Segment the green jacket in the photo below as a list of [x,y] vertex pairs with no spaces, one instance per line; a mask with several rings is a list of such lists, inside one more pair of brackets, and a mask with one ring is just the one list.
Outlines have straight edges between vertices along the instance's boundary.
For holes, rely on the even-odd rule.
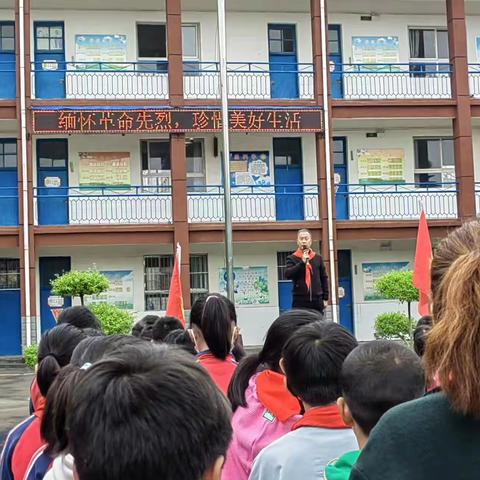
[[325,480],[349,480],[351,471],[357,460],[360,455],[361,450],[349,452],[337,459],[333,460],[326,466],[325,475]]

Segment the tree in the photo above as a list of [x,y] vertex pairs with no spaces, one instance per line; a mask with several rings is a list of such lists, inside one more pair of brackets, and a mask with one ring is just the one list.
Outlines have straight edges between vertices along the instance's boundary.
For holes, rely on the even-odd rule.
[[115,334],[126,335],[130,333],[134,322],[133,314],[108,303],[99,303],[97,304],[89,305],[89,309],[93,312],[100,322],[102,327],[102,331],[107,335],[113,335]]
[[110,284],[106,276],[95,270],[89,270],[85,271],[71,271],[57,277],[51,282],[53,294],[64,297],[79,297],[82,305],[84,305],[84,299],[85,295],[97,295],[109,289]]
[[413,321],[407,317],[404,313],[398,312],[380,314],[376,319],[375,324],[375,337],[390,340],[401,340],[409,346],[412,344]]

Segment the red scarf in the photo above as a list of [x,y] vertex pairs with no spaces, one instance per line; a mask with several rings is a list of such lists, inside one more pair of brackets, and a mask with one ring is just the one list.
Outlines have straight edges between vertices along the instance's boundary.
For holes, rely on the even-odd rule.
[[349,428],[343,421],[336,405],[329,405],[331,406],[317,407],[313,408],[306,412],[304,416],[297,422],[293,425],[292,430],[295,430],[302,427],[313,427],[329,429],[345,429]]
[[[310,291],[311,285],[311,283],[312,267],[310,263],[315,256],[317,254],[311,249],[310,248],[309,255],[309,262],[305,264],[305,281],[308,291]],[[298,258],[303,259],[303,251],[299,247],[294,253],[293,255]]]

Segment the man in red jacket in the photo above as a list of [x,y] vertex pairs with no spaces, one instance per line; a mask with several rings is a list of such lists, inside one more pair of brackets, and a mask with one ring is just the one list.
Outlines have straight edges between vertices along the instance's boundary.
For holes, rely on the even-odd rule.
[[298,248],[293,254],[287,257],[286,268],[285,272],[286,278],[292,280],[293,285],[292,290],[293,297],[292,308],[299,308],[317,310],[323,314],[324,309],[327,305],[329,296],[328,278],[322,256],[312,250],[312,238],[310,232],[306,229],[302,229],[298,231],[297,242]]

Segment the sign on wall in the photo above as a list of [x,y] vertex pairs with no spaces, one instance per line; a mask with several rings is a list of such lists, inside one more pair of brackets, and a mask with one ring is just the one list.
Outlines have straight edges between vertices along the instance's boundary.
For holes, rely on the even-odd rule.
[[[238,305],[264,305],[270,303],[269,296],[268,273],[268,267],[262,266],[260,267],[240,267],[234,268],[234,281],[235,303]],[[220,269],[219,274],[219,292],[226,294],[226,285],[227,281],[225,269]]]
[[394,271],[403,271],[408,270],[409,262],[383,262],[381,263],[362,263],[363,283],[364,301],[369,301],[386,300],[376,289],[375,286],[376,281],[385,274]]
[[371,64],[375,65],[399,63],[399,39],[395,36],[356,36],[352,38],[352,51],[353,63],[360,64]]
[[268,186],[271,184],[269,159],[269,151],[263,152],[231,152],[230,159],[231,185],[236,186],[252,185],[253,186]]
[[85,304],[107,303],[112,304],[122,309],[129,310],[134,310],[134,276],[132,270],[120,270],[118,271],[103,271],[99,272],[107,277],[110,283],[110,289],[102,294],[85,297]]
[[[222,117],[220,109],[112,109],[108,110],[74,109],[54,110],[43,109],[33,111],[33,130],[35,134],[80,133],[84,134],[93,133],[150,133],[154,132],[173,133],[221,132],[222,126]],[[275,133],[282,132],[297,133],[318,132],[323,130],[323,112],[321,108],[296,110],[290,109],[261,110],[257,109],[239,110],[229,110],[229,129],[234,132],[270,132]]]
[[129,186],[131,183],[130,152],[79,152],[79,186]]
[[[124,69],[126,67],[125,63],[127,58],[127,39],[126,35],[107,35],[81,34],[75,36],[75,60],[77,69],[91,69],[114,70]],[[94,62],[107,62],[107,64],[101,65]],[[91,62],[87,64],[82,64],[82,62]]]
[[405,183],[405,154],[403,149],[358,149],[356,153],[357,159],[359,184],[401,183]]

